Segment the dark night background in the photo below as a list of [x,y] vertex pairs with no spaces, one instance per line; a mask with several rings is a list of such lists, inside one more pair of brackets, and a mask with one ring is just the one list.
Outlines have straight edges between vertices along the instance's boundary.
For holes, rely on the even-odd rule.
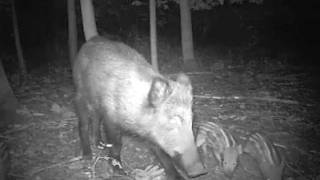
[[[276,57],[282,53],[293,53],[299,58],[291,59],[292,63],[297,63],[313,65],[317,63],[317,50],[319,46],[319,4],[315,1],[304,2],[296,0],[267,0],[261,5],[246,3],[239,5],[228,5],[215,7],[210,10],[202,10],[192,11],[193,34],[196,48],[215,46],[225,50],[240,47],[246,48],[246,53],[253,52],[262,48],[265,52],[262,56]],[[67,14],[66,1],[36,0],[17,1],[16,6],[22,45],[25,54],[27,65],[30,70],[49,61],[65,60],[67,53]],[[114,36],[123,41],[128,42],[142,36],[147,42],[148,32],[148,6],[132,6],[128,0],[111,1],[97,0],[95,9],[99,34]],[[179,6],[174,3],[169,3],[169,9],[158,8],[158,29],[159,39],[165,43],[178,45],[180,37]],[[1,9],[1,45],[1,56],[11,56],[15,58],[15,52],[10,7]],[[77,13],[79,45],[83,44],[83,38],[79,2],[77,2]],[[5,62],[5,67],[12,63],[12,58],[9,62]]]
[[[319,71],[320,29],[320,1],[314,0],[305,1],[299,0],[264,0],[263,4],[250,3],[246,0],[241,4],[229,4],[230,0],[225,0],[226,4],[206,10],[192,10],[192,19],[195,60],[200,65],[199,72],[188,72],[193,88],[194,99],[193,104],[194,121],[211,121],[219,123],[225,128],[237,127],[247,132],[256,131],[263,133],[273,141],[286,159],[288,167],[284,172],[284,180],[320,180],[320,162],[320,75]],[[72,79],[68,48],[67,0],[15,0],[22,48],[28,71],[27,77],[22,77],[19,71],[13,33],[10,0],[0,0],[0,58],[15,96],[20,104],[17,113],[22,117],[15,122],[0,122],[0,173],[2,172],[1,165],[11,167],[10,174],[11,179],[63,179],[76,180],[89,179],[80,161],[80,149],[77,125],[78,119],[74,111],[74,95],[75,90]],[[100,35],[126,43],[150,60],[149,29],[149,5],[147,0],[140,6],[131,5],[133,0],[93,0],[98,31]],[[183,63],[181,49],[179,4],[170,1],[164,5],[157,8],[157,30],[158,60],[161,73],[171,75],[180,71]],[[126,162],[128,166],[126,170],[143,169],[150,164],[156,165],[154,158],[142,145],[130,139],[123,143],[122,161]],[[263,180],[256,163],[245,159],[240,159],[240,164],[232,179]],[[106,179],[112,177],[112,166],[102,158],[94,170],[99,179]],[[80,1],[76,0],[78,39],[78,49],[85,42],[84,38],[80,8]],[[1,148],[2,142],[8,143],[10,151],[11,165],[2,162],[2,155],[5,150]],[[199,179],[211,179],[228,180],[230,178],[215,172]],[[204,158],[209,160],[214,170],[217,164],[213,156]],[[251,174],[245,172],[243,167],[253,169]]]

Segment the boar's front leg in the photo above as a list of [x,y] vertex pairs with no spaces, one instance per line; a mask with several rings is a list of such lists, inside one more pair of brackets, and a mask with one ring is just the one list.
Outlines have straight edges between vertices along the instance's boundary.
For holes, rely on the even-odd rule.
[[108,144],[112,144],[111,152],[111,156],[120,162],[121,162],[120,155],[122,145],[121,136],[121,130],[114,124],[109,121],[108,120],[105,116],[103,119],[103,128],[105,132],[106,138],[106,143]]

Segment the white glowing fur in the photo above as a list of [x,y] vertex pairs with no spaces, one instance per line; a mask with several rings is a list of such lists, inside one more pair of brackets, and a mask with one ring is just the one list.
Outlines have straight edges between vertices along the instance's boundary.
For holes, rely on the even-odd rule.
[[[103,105],[103,109],[107,109],[109,111],[104,113],[105,117],[116,117],[119,119],[108,119],[128,130],[137,133],[143,137],[147,134],[165,150],[168,154],[173,156],[176,153],[183,153],[193,146],[195,147],[192,129],[192,114],[191,110],[192,100],[192,91],[191,86],[187,87],[171,80],[169,82],[173,93],[167,98],[185,96],[180,99],[189,99],[188,103],[190,107],[179,108],[179,105],[174,106],[176,114],[180,115],[184,120],[172,119],[168,123],[169,117],[165,117],[166,112],[159,112],[155,114],[164,117],[158,117],[151,113],[145,113],[146,109],[144,109],[146,105],[153,78],[156,77],[164,78],[152,69],[152,67],[145,61],[143,57],[133,51],[124,52],[118,53],[116,47],[106,47],[102,42],[100,46],[96,46],[96,42],[94,51],[95,55],[98,59],[91,58],[90,55],[85,54],[86,58],[83,57],[82,65],[84,73],[75,73],[84,77],[74,77],[81,79],[88,79],[88,87],[82,87],[90,91],[89,95],[96,98],[92,98],[96,102],[89,102],[88,106],[93,106],[90,104]],[[80,89],[85,83],[79,82]],[[93,69],[96,71],[85,71],[89,69]],[[177,94],[186,91],[186,94]],[[103,61],[105,57],[109,61]],[[164,107],[167,102],[163,102]],[[163,108],[158,109],[163,111]]]

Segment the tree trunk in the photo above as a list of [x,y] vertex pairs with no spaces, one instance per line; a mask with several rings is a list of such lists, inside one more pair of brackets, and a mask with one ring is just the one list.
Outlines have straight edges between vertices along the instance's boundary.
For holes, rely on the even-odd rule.
[[85,39],[88,40],[93,37],[98,35],[95,19],[94,12],[93,3],[92,5],[92,0],[80,0],[82,16],[83,27],[84,31]]
[[16,112],[15,111],[18,106],[18,103],[16,98],[13,93],[8,81],[2,65],[1,60],[0,61],[0,128],[5,127],[14,120],[17,116]]
[[150,0],[149,3],[150,21],[150,38],[151,56],[151,61],[152,65],[156,71],[159,71],[158,66],[157,49],[157,39],[156,22],[156,4],[155,0]]
[[192,71],[197,69],[199,67],[198,66],[194,58],[193,40],[192,35],[192,27],[190,9],[189,4],[189,0],[180,0],[180,8],[181,36],[182,50],[184,65],[184,69],[188,71]]
[[17,16],[15,8],[15,0],[11,0],[12,14],[12,18],[14,34],[15,43],[18,59],[19,68],[20,72],[24,78],[25,74],[26,76],[27,71],[24,58],[23,56],[23,52],[22,50],[20,38],[19,31]]
[[69,59],[72,65],[77,52],[77,28],[76,19],[75,4],[75,0],[68,0],[67,4],[68,10],[68,22],[69,42]]

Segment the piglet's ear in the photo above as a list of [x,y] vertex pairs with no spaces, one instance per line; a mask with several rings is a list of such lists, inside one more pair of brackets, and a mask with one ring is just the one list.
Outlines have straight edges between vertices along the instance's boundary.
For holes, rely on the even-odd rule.
[[154,107],[158,106],[160,104],[170,95],[171,91],[171,89],[168,81],[164,79],[160,78],[154,78],[152,82],[151,87],[148,98],[149,99],[149,103]]

